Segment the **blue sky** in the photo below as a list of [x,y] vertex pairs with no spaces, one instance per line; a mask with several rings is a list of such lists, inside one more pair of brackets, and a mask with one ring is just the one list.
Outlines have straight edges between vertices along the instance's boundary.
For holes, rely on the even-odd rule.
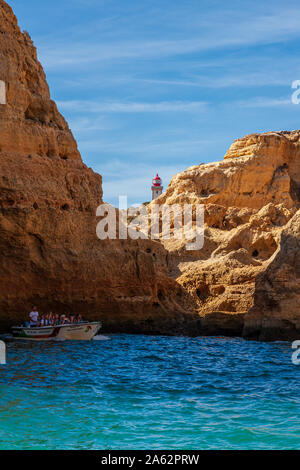
[[172,175],[193,165],[222,159],[233,140],[249,133],[273,130],[292,130],[300,127],[300,107],[291,103],[291,83],[300,78],[300,1],[227,0],[91,0],[53,0],[47,3],[36,0],[10,0],[9,4],[13,7],[22,29],[28,30],[38,49],[39,58],[46,72],[52,96],[71,127],[85,163],[103,175],[104,200],[115,203],[119,194],[127,194],[131,204],[150,200],[151,179],[159,172],[166,187]]

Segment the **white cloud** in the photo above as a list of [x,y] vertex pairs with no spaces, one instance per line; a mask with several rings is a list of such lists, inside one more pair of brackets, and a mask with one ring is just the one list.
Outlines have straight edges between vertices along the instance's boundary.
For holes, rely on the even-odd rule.
[[[277,74],[274,77],[274,73],[249,73],[239,74],[236,70],[232,70],[232,74],[230,75],[215,76],[211,74],[211,76],[193,76],[187,79],[175,80],[177,79],[172,80],[156,79],[148,78],[140,79],[132,78],[131,81],[136,82],[141,82],[166,86],[200,87],[213,88],[246,87],[275,86],[279,86],[290,85],[290,79],[283,74]],[[127,78],[128,83],[131,78]]]
[[279,107],[292,105],[292,103],[291,98],[287,99],[266,98],[262,97],[258,97],[251,99],[237,102],[238,105],[242,107],[253,108],[260,108]]
[[84,116],[81,117],[69,119],[69,126],[73,132],[85,132],[102,131],[106,131],[116,129],[116,126],[109,123],[105,120],[104,122],[104,117],[94,117],[92,118]]
[[[119,154],[128,156],[133,155],[139,155],[142,157],[150,156],[148,157],[163,157],[166,159],[171,156],[180,156],[184,157],[186,153],[190,154],[200,154],[200,151],[203,150],[203,146],[211,143],[213,141],[207,140],[184,140],[180,141],[176,140],[160,140],[155,142],[149,138],[149,140],[139,141],[133,139],[127,140],[122,140],[106,141],[103,139],[94,139],[85,140],[79,139],[79,145],[81,152],[100,152],[103,154]],[[132,162],[131,165],[135,165]]]
[[57,103],[60,108],[64,111],[92,113],[150,113],[173,112],[179,111],[184,112],[204,111],[206,103],[198,101],[187,102],[181,101],[166,101],[150,103],[140,102],[102,102],[78,100],[71,100],[69,101],[58,101]]
[[108,35],[103,38],[99,37],[98,43],[85,41],[81,42],[70,41],[68,45],[63,41],[51,41],[51,47],[40,44],[39,48],[42,61],[48,69],[74,65],[76,66],[117,60],[139,58],[160,58],[212,50],[270,44],[297,38],[300,36],[299,24],[300,20],[300,8],[291,9],[283,8],[275,10],[271,13],[258,15],[254,13],[244,16],[230,18],[230,15],[223,12],[213,18],[209,16],[208,29],[201,24],[200,34],[196,35],[195,29],[190,32],[188,39],[181,39],[182,35],[168,39],[155,40],[149,39],[128,39],[128,34],[123,33],[124,37],[114,40],[114,36]]

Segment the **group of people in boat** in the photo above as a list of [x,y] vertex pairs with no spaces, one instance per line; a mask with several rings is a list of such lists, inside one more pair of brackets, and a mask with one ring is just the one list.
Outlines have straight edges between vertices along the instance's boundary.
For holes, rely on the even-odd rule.
[[40,316],[38,310],[35,305],[29,315],[29,320],[30,318],[29,325],[31,327],[41,327],[54,326],[70,324],[77,324],[83,322],[82,316],[79,313],[78,315],[72,314],[70,316],[66,315],[53,314],[55,313],[51,312],[48,314]]

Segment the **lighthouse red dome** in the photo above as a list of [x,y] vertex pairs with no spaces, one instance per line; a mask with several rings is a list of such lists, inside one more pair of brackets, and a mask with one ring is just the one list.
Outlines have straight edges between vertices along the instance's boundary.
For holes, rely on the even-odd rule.
[[157,174],[155,178],[153,180],[153,186],[158,187],[160,187],[162,185],[162,181],[158,174]]

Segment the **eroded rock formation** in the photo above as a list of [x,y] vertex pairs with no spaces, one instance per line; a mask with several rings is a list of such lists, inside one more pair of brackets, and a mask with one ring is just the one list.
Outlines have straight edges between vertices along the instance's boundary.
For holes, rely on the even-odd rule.
[[59,313],[79,312],[89,319],[102,318],[106,331],[173,334],[215,334],[238,335],[258,339],[289,339],[299,337],[300,301],[299,231],[300,223],[300,132],[277,132],[250,135],[234,142],[222,161],[193,167],[173,177],[168,189],[156,202],[162,204],[205,204],[205,242],[202,250],[187,251],[182,240],[144,241],[98,240],[96,236],[96,208],[102,201],[102,178],[84,165],[69,127],[51,99],[44,72],[38,60],[35,48],[28,34],[21,32],[10,7],[0,0],[0,79],[6,83],[7,104],[0,107],[0,330],[24,320],[32,304],[37,304],[41,311],[53,310]]
[[299,327],[300,309],[298,295],[300,284],[296,271],[297,244],[299,240],[296,229],[299,212],[293,220],[293,236],[287,225],[300,206],[300,131],[249,135],[236,141],[230,148],[223,161],[193,167],[173,177],[167,191],[158,200],[159,204],[205,204],[205,246],[200,252],[187,252],[179,241],[165,241],[174,276],[195,301],[197,311],[201,319],[201,330],[203,334],[235,334],[264,339],[273,339],[297,337]]
[[1,330],[16,322],[24,321],[32,304],[38,304],[40,311],[75,312],[82,313],[87,318],[101,318],[106,328],[110,330],[168,332],[170,327],[176,330],[178,321],[187,314],[178,300],[184,294],[180,285],[173,279],[167,277],[167,253],[159,243],[135,241],[99,241],[96,236],[96,208],[102,201],[102,178],[84,165],[69,127],[51,99],[44,72],[37,58],[36,50],[28,34],[21,32],[11,9],[4,1],[0,0],[0,79],[6,83],[6,105],[0,105],[0,326]]
[[300,336],[300,211],[298,211],[282,232],[280,242],[278,249],[272,257],[266,269],[256,278],[255,286],[254,307],[246,314],[243,335],[248,338],[263,340],[275,340],[280,339],[285,340],[298,339]]

